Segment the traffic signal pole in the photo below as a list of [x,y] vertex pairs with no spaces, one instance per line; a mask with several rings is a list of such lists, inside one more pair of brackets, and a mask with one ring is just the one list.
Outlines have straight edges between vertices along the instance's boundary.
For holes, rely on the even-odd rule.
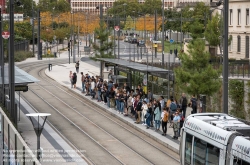
[[69,65],[70,63],[70,42],[68,42],[68,49],[69,61]]

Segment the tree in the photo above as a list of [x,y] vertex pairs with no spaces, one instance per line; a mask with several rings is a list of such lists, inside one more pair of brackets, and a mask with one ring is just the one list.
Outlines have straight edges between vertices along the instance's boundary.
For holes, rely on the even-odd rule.
[[98,39],[99,43],[93,43],[93,47],[95,51],[95,58],[113,58],[112,52],[113,48],[113,42],[111,41],[109,41],[110,32],[106,27],[104,21],[100,21],[99,27],[95,29],[95,37]]
[[[182,20],[183,18],[182,31],[184,32],[188,32],[195,33],[197,32],[194,32],[198,29],[194,29],[194,24],[199,27],[199,32],[200,30],[203,34],[205,30],[205,26],[206,20],[205,18],[208,14],[209,16],[209,6],[205,5],[205,3],[203,2],[198,2],[194,8],[189,7],[191,6],[186,6],[186,7],[182,9]],[[200,27],[203,27],[201,30]],[[191,31],[194,30],[196,30],[195,31]],[[195,35],[194,35],[195,37],[197,36]]]
[[127,30],[133,29],[135,26],[134,21],[130,15],[126,18],[126,23],[124,29]]
[[230,80],[229,83],[229,95],[230,99],[232,102],[232,108],[229,113],[237,117],[244,119],[246,119],[246,113],[244,109],[244,81],[236,80]]
[[162,8],[161,10],[162,2],[161,0],[145,0],[144,4],[142,6],[142,12],[146,14],[150,14],[154,15],[155,11],[156,9],[157,11],[158,12],[156,13],[161,14]]
[[31,26],[30,22],[18,22],[20,23],[15,23],[14,26],[15,39],[18,38],[19,38],[19,41],[22,37],[22,40],[27,39],[27,40],[31,40],[32,38],[32,24]]
[[206,39],[209,43],[212,46],[216,46],[220,45],[221,41],[220,37],[221,35],[220,25],[221,21],[220,17],[218,13],[216,13],[216,15],[212,17],[212,19],[208,21],[204,35]]
[[209,62],[210,58],[210,54],[209,53],[205,51],[205,41],[202,39],[197,39],[188,44],[188,53],[182,53],[180,54],[180,58],[182,65],[182,66],[175,69],[176,82],[180,87],[181,89],[190,94],[193,94],[197,96],[201,94],[206,94],[204,95],[210,96],[219,90],[221,83],[219,78],[221,73],[221,70],[214,70]]
[[129,14],[134,12],[135,15],[132,16],[136,16],[138,15],[137,11],[141,11],[141,6],[138,2],[137,0],[118,0],[113,3],[113,7],[109,9],[108,8],[107,14],[110,15],[116,16],[122,18],[126,18],[126,15],[130,15]]

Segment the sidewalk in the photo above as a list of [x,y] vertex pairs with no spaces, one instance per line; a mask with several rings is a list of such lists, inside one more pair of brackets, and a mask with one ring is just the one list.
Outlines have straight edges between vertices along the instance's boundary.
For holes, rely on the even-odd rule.
[[[68,76],[70,71],[76,72],[75,71],[75,64],[73,63],[69,64],[55,65],[51,71],[46,70],[45,73],[59,83],[64,86],[67,87],[83,97],[84,98],[101,108],[107,112],[118,118],[131,126],[141,132],[149,136],[155,140],[169,148],[175,152],[178,153],[179,149],[179,141],[177,140],[173,140],[172,138],[174,135],[173,130],[172,128],[168,128],[166,137],[161,135],[162,134],[161,130],[160,132],[156,132],[152,129],[146,129],[146,126],[139,124],[135,124],[133,119],[129,117],[126,117],[120,114],[116,113],[116,111],[114,110],[109,109],[107,106],[100,102],[91,99],[90,96],[84,96],[86,95],[81,93],[81,76],[80,72],[87,73],[91,76],[95,76],[100,74],[100,68],[97,66],[100,66],[98,62],[86,61],[80,61],[79,73],[77,75],[77,89],[71,89],[71,87]],[[191,111],[191,108],[187,108],[187,115],[189,115]]]

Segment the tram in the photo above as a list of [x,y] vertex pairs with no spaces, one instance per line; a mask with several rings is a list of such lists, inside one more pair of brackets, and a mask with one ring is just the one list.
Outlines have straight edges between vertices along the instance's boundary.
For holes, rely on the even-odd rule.
[[181,134],[180,149],[179,148],[180,155],[180,159],[181,165],[250,165],[250,123],[222,113],[199,113],[190,115],[185,119],[184,124],[182,128]]

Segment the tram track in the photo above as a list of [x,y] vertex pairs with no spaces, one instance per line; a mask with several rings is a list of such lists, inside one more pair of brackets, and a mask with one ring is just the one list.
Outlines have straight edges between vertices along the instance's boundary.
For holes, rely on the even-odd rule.
[[[104,111],[83,99],[82,97],[59,85],[44,74],[44,67],[40,67],[38,71],[37,77],[41,78],[42,81],[29,86],[30,93],[33,93],[32,96],[24,96],[27,94],[23,94],[22,97],[26,98],[35,97],[39,98],[39,102],[43,102],[44,106],[46,103],[46,112],[49,110],[52,114],[51,119],[53,116],[60,115],[60,118],[67,122],[70,126],[79,131],[78,134],[83,136],[83,134],[93,141],[103,149],[110,154],[112,158],[117,160],[116,164],[133,164],[137,162],[136,164],[162,164],[158,162],[170,161],[169,158],[175,164],[180,164],[177,156],[173,154],[169,154],[169,150],[153,141],[149,138],[128,126],[124,126],[125,124]],[[50,118],[50,122],[54,127],[58,131],[75,146],[79,146],[79,144],[74,142],[74,140],[70,140],[69,136],[65,136],[63,128],[58,126],[58,119],[52,122]],[[128,161],[121,156],[125,150],[128,153],[132,152],[135,158],[131,158],[130,155],[126,155],[133,161]],[[94,157],[85,153],[83,153],[88,159],[89,157],[94,164],[99,164],[100,162],[96,162]],[[33,72],[32,65],[23,67],[22,69],[27,68],[26,72]],[[30,104],[41,112],[42,110],[39,105],[34,105],[31,98]],[[150,152],[155,152],[160,159],[156,160],[151,154]],[[107,141],[103,141],[95,135],[96,132],[103,137]],[[114,148],[119,146],[122,152]],[[107,142],[110,141],[114,143],[114,146]],[[84,120],[84,122],[79,122],[79,120]],[[142,149],[142,145],[147,148]],[[71,100],[68,100],[70,96]]]

